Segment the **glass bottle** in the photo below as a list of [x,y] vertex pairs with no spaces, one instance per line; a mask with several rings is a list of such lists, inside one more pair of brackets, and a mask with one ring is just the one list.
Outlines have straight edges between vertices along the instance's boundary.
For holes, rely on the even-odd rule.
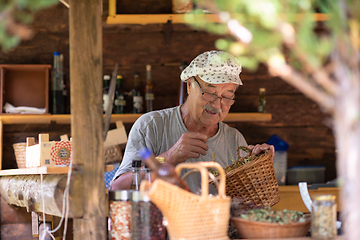
[[60,70],[62,69],[61,64],[60,53],[58,52],[54,52],[53,55],[53,67],[52,71],[51,92],[51,96],[50,98],[52,102],[51,101],[52,114],[63,114],[64,112],[64,97],[63,93],[64,89],[63,72]]
[[146,112],[154,111],[153,110],[153,99],[154,101],[153,87],[151,75],[151,65],[146,65],[147,82],[145,88],[145,92],[146,108]]
[[114,109],[114,113],[119,114],[124,114],[125,112],[126,102],[124,94],[124,92],[122,89],[122,77],[121,75],[117,75],[117,83],[115,92]]
[[111,79],[110,75],[104,75],[103,80],[104,80],[103,85],[103,113],[105,113],[107,108],[107,106],[109,103],[109,93],[110,79]]
[[133,160],[132,163],[132,181],[130,189],[131,189],[139,191],[140,190],[141,176],[141,160]]
[[337,207],[335,200],[336,199],[335,195],[313,195],[312,198],[311,226],[311,237],[314,239],[319,239],[323,240],[328,239],[335,239],[337,235],[336,221]]
[[152,173],[152,181],[153,181],[158,178],[175,185],[184,189],[190,191],[185,181],[178,176],[175,171],[174,167],[169,164],[165,163],[161,163],[157,160],[156,159],[154,155],[150,150],[146,148],[142,148],[138,153],[139,156],[144,160],[146,165],[151,169]]
[[259,101],[258,112],[263,113],[267,112],[266,111],[266,89],[264,88],[259,88]]
[[135,73],[134,76],[134,87],[132,90],[133,108],[133,113],[142,113],[143,109],[143,98],[140,91],[139,90],[140,79],[139,78],[139,74]]

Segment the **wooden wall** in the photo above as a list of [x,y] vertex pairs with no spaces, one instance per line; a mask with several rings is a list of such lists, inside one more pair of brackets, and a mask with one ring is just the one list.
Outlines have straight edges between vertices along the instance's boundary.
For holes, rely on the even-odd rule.
[[[289,143],[288,156],[288,166],[313,165],[326,165],[325,181],[331,180],[336,177],[335,163],[335,149],[332,131],[326,124],[327,116],[323,114],[317,105],[287,83],[278,78],[270,76],[265,66],[260,66],[254,73],[244,68],[241,75],[244,85],[239,88],[236,98],[236,102],[230,112],[256,112],[258,103],[258,90],[261,86],[266,88],[267,98],[267,112],[272,113],[272,122],[242,122],[229,124],[242,132],[249,144],[262,143],[267,141],[273,134],[277,134]],[[122,74],[124,81],[123,86],[126,91],[130,91],[133,85],[133,73],[140,73],[141,86],[145,87],[145,65],[151,63],[155,97],[154,108],[159,109],[176,106],[178,102],[180,64],[183,60],[189,62],[199,54],[205,51],[215,49],[214,42],[221,37],[204,32],[195,30],[184,24],[117,25],[107,25],[105,20],[107,15],[107,1],[104,1],[103,48],[103,74],[111,74],[115,63],[119,64],[118,74]],[[7,52],[0,52],[0,64],[52,64],[54,51],[59,51],[64,54],[64,68],[66,85],[68,92],[66,104],[68,114],[70,110],[69,71],[69,39],[68,8],[60,4],[37,13],[31,27],[36,34],[33,39],[21,43],[18,47]],[[19,125],[4,125],[4,134],[3,169],[17,168],[12,146],[13,143],[25,141],[27,136],[36,136],[44,132],[50,133],[50,140],[59,140],[59,136],[63,134],[70,134],[70,126],[53,124],[43,125],[34,125],[23,124]],[[134,11],[138,13],[163,13],[169,10],[169,0],[163,5],[149,4],[150,0],[134,1],[120,1],[125,7],[121,13],[130,13]],[[126,124],[127,131],[131,129],[131,124]],[[5,221],[1,217],[1,225]]]

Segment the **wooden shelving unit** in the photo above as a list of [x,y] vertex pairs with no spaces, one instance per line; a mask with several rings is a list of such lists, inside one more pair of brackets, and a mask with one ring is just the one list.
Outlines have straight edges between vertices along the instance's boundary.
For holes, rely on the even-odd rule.
[[[6,124],[49,124],[54,121],[57,124],[71,124],[71,115],[67,114],[56,115],[48,114],[39,115],[37,114],[0,114],[0,170],[2,165],[3,137],[3,125]],[[271,121],[272,117],[270,113],[229,113],[223,122],[234,122],[257,121]],[[142,114],[112,114],[110,122],[114,123],[118,121],[122,121],[124,123],[134,123]]]

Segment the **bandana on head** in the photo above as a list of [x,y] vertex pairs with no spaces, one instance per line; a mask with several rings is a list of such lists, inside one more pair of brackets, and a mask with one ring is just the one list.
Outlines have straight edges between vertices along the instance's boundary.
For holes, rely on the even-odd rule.
[[205,52],[197,56],[182,72],[180,77],[183,82],[185,82],[190,78],[195,76],[199,76],[202,80],[208,83],[214,84],[231,83],[242,85],[242,82],[239,76],[241,71],[241,64],[235,57],[228,53],[221,51],[214,50]]

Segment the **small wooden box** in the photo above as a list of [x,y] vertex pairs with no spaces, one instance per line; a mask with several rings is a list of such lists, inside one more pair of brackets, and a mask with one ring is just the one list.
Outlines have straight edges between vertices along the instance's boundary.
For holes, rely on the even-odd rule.
[[65,140],[58,141],[49,141],[49,134],[39,134],[39,144],[35,144],[35,140],[32,136],[27,138],[26,156],[26,167],[43,167],[41,166],[51,167],[61,165],[69,165],[71,157],[71,150],[72,146],[71,141],[63,141]]
[[0,113],[4,113],[3,107],[6,102],[8,102],[15,107],[23,106],[41,108],[45,108],[47,114],[49,111],[49,72],[51,68],[51,65],[45,65],[41,64],[35,65],[13,65],[0,65],[1,88],[0,97]]

